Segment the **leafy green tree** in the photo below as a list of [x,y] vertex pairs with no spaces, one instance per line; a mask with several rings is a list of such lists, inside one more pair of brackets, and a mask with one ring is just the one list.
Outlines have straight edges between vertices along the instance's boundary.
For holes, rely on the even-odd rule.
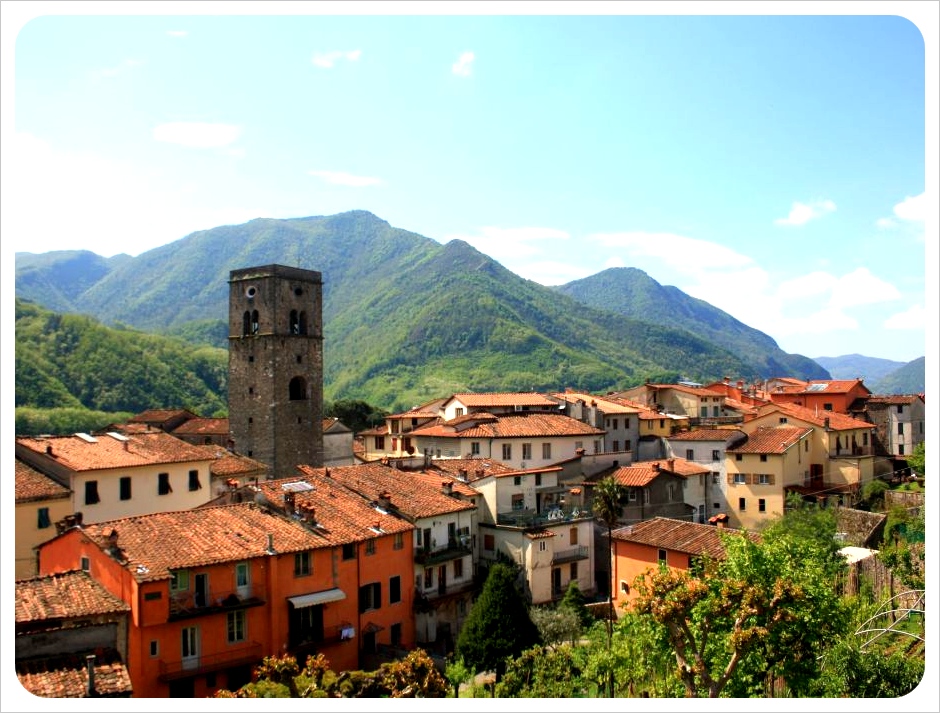
[[509,566],[497,562],[490,567],[484,586],[462,627],[456,643],[456,655],[464,660],[467,665],[478,671],[495,671],[497,683],[505,670],[507,658],[516,657],[531,646],[541,643],[538,630],[530,618],[527,604],[515,584],[515,574]]
[[863,650],[855,635],[840,640],[827,654],[824,664],[824,675],[817,681],[809,695],[820,697],[882,698],[905,696],[916,688],[923,679],[925,664],[923,656],[910,655],[902,650],[887,650],[881,647]]
[[884,541],[877,555],[900,581],[902,585],[911,589],[923,589],[925,585],[925,517],[923,509],[916,513],[912,513],[901,507],[895,507],[890,511],[885,528]]
[[862,501],[859,505],[864,505],[869,511],[879,511],[884,509],[884,493],[891,488],[885,481],[876,478],[870,482],[865,484],[862,490]]
[[459,697],[459,690],[460,686],[474,677],[475,673],[472,669],[466,666],[462,658],[458,658],[450,657],[446,664],[444,675],[447,680],[453,688],[455,698]]
[[557,606],[543,606],[530,609],[530,617],[538,630],[542,641],[546,647],[556,648],[563,643],[575,643],[581,634],[582,628],[576,612],[572,608],[559,605]]
[[576,580],[571,580],[560,603],[560,607],[566,607],[575,613],[581,625],[582,629],[587,629],[594,623],[595,619],[585,604],[585,598]]
[[920,476],[925,476],[925,443],[921,442],[915,446],[912,453],[907,459],[908,466],[917,474]]
[[336,418],[353,431],[358,432],[369,429],[382,422],[388,413],[374,407],[362,400],[345,399],[326,404],[324,410],[325,416]]
[[552,649],[536,646],[525,651],[508,663],[506,672],[496,686],[495,693],[498,697],[515,698],[551,698],[582,697],[586,695],[585,687],[580,675],[580,669],[570,647]]

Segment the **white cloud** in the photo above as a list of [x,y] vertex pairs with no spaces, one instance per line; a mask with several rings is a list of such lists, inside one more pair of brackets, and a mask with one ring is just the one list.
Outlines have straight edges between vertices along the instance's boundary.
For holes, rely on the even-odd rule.
[[884,328],[894,330],[923,330],[927,322],[927,317],[925,309],[922,305],[915,305],[903,312],[897,313],[889,317],[883,324]]
[[860,267],[850,273],[835,279],[831,286],[829,305],[836,309],[840,309],[873,304],[900,299],[901,295],[897,288],[875,276],[865,267]]
[[195,122],[172,122],[156,126],[153,131],[153,136],[156,140],[168,143],[176,144],[192,148],[218,148],[227,146],[237,140],[241,132],[239,127],[227,124]]
[[906,221],[918,222],[923,223],[926,219],[927,203],[924,192],[919,195],[914,197],[906,197],[904,201],[894,206],[893,212],[899,218]]
[[626,266],[622,258],[618,256],[611,256],[605,261],[604,266],[605,269],[610,268],[624,267]]
[[688,275],[699,275],[705,270],[727,270],[745,268],[753,263],[752,259],[723,245],[670,233],[653,233],[641,231],[612,233],[600,233],[589,235],[586,240],[598,243],[608,248],[622,250],[632,259],[628,261],[633,263],[636,258],[655,258],[668,263],[670,269]]
[[181,38],[185,37],[189,34],[188,31],[182,30],[171,30],[166,33],[169,36],[177,38]]
[[778,225],[802,225],[814,219],[836,210],[836,206],[834,202],[830,200],[824,200],[806,204],[798,202],[794,202],[787,217],[775,219],[774,223]]
[[520,276],[543,285],[561,285],[569,282],[587,277],[593,273],[591,269],[579,267],[569,262],[551,261],[538,261],[534,262],[523,263],[515,268],[508,268]]
[[472,71],[472,65],[475,59],[475,55],[472,51],[468,51],[461,54],[457,61],[452,66],[452,70],[453,74],[466,77],[471,75]]
[[384,182],[377,177],[360,176],[344,172],[340,172],[320,170],[310,170],[308,174],[322,179],[328,183],[339,185],[355,187],[363,187],[373,185],[380,185]]
[[357,61],[361,55],[361,50],[357,50],[347,51],[333,51],[325,53],[315,53],[312,58],[311,62],[316,66],[323,68],[333,68],[338,60],[345,59],[349,61]]
[[530,279],[541,280],[521,272],[525,268],[515,263],[517,259],[531,257],[545,252],[543,242],[549,240],[566,240],[570,237],[566,232],[552,228],[536,227],[501,228],[494,226],[484,226],[475,234],[451,234],[444,236],[443,242],[458,239],[465,241],[481,252],[499,261],[510,270]]
[[876,221],[876,226],[880,228],[887,229],[895,227],[896,223],[892,219],[888,218],[881,218]]

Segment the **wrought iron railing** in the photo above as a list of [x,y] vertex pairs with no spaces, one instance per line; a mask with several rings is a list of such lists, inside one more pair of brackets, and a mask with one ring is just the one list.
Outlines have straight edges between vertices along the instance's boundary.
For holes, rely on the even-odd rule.
[[238,646],[233,646],[222,652],[179,659],[169,662],[161,660],[158,667],[160,681],[173,680],[220,670],[231,667],[259,662],[263,657],[262,645],[256,641]]
[[579,546],[554,552],[552,559],[552,565],[560,564],[589,558],[589,548],[586,546]]
[[571,508],[554,508],[537,514],[534,510],[515,510],[497,514],[497,525],[524,528],[542,527],[568,521],[583,519],[590,519],[593,515],[585,508],[573,507]]
[[170,593],[169,612],[169,619],[173,620],[208,615],[240,608],[263,605],[265,601],[265,593],[263,585],[251,585],[243,588],[219,591],[211,588],[207,595],[190,590]]

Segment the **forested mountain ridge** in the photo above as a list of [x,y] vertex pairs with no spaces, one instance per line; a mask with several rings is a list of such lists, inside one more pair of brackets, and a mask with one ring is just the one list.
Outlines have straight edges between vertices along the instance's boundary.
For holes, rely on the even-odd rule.
[[[385,409],[403,408],[455,391],[577,388],[595,390],[624,388],[647,379],[717,379],[726,375],[747,378],[780,374],[767,371],[767,360],[737,353],[679,325],[669,326],[589,307],[562,293],[519,277],[460,240],[444,244],[395,227],[363,210],[335,215],[282,220],[262,219],[198,232],[135,257],[91,260],[85,283],[70,276],[70,288],[55,297],[69,304],[60,310],[89,314],[104,323],[181,336],[192,341],[226,347],[229,270],[276,263],[320,271],[323,277],[324,315],[324,398],[361,398]],[[43,286],[60,282],[63,271],[75,269],[74,255],[17,253],[17,295],[44,305],[48,293]],[[814,375],[803,369],[788,374],[808,378]]]

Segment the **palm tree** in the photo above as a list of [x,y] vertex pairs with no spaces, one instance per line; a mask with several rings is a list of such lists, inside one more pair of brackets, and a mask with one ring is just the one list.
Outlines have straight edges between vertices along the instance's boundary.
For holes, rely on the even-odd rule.
[[[611,475],[597,483],[594,488],[592,505],[594,514],[607,528],[607,535],[609,555],[610,576],[613,576],[613,554],[612,531],[618,523],[625,497],[625,490]],[[612,580],[609,584],[609,609],[607,621],[608,652],[611,648],[612,642],[612,630],[614,615],[614,590]],[[613,698],[613,675],[612,672],[609,681],[609,696]]]

